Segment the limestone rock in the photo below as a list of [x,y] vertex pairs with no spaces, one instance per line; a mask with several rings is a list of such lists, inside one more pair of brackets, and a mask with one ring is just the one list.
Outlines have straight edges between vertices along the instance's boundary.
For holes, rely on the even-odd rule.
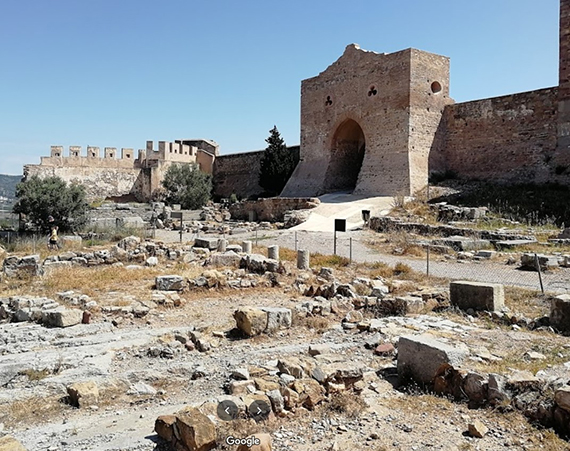
[[250,447],[246,444],[240,445],[236,451],[272,451],[272,443],[270,435],[266,433],[257,433],[250,436],[259,440],[259,444],[254,445]]
[[233,251],[229,251],[221,253],[213,253],[209,259],[208,264],[213,266],[220,267],[238,267],[242,258],[238,254]]
[[205,415],[197,409],[192,407],[189,407],[176,414],[176,421],[174,425],[174,433],[177,439],[190,451],[207,451],[213,449],[216,445],[216,431],[214,423]]
[[23,257],[11,256],[4,259],[3,266],[3,272],[9,277],[15,277],[21,275],[29,275],[34,276],[41,275],[40,255],[31,255]]
[[305,407],[311,410],[315,408],[317,404],[323,401],[325,393],[323,388],[315,379],[299,379],[294,381],[291,386],[299,395],[300,403]]
[[468,429],[469,434],[474,437],[479,438],[483,438],[488,432],[488,428],[480,421],[476,419],[471,423],[469,424]]
[[182,276],[174,275],[166,275],[164,276],[157,276],[155,280],[156,289],[162,291],[180,291],[184,289],[186,284],[184,279]]
[[6,436],[0,437],[0,451],[26,451],[26,448],[17,440],[13,437],[9,435],[4,435]]
[[155,427],[154,429],[161,438],[168,442],[172,442],[174,432],[173,431],[173,427],[176,422],[176,416],[172,415],[161,415],[156,419],[155,423]]
[[570,386],[565,386],[555,391],[555,401],[558,406],[568,412],[570,412]]
[[291,327],[292,321],[292,314],[291,310],[286,308],[268,307],[264,307],[260,309],[267,314],[267,322],[266,327],[264,331],[266,333],[273,333],[281,329],[285,329]]
[[118,247],[126,251],[133,250],[134,250],[140,245],[141,241],[140,237],[134,236],[129,236],[120,240],[117,244]]
[[450,282],[450,298],[451,304],[457,306],[463,310],[471,309],[476,310],[499,311],[504,307],[504,289],[502,284],[493,284],[476,282],[462,281]]
[[432,384],[437,372],[441,365],[448,364],[454,367],[459,367],[461,363],[466,357],[468,352],[465,348],[453,346],[438,340],[431,336],[427,335],[421,335],[417,336],[401,336],[398,343],[398,352],[397,367],[400,380],[403,381],[410,378],[421,384],[428,385]]
[[71,404],[77,407],[82,408],[98,404],[99,396],[98,386],[92,381],[87,382],[77,382],[67,387],[67,392],[69,396]]
[[238,329],[248,336],[253,336],[258,335],[264,332],[267,326],[267,313],[260,309],[252,307],[242,307],[234,312],[234,318]]
[[565,332],[570,332],[570,294],[563,294],[558,296],[551,298],[550,315],[550,322],[551,326],[560,331]]
[[82,323],[83,317],[83,311],[76,309],[58,309],[56,310],[48,310],[42,312],[42,323],[49,327],[67,327],[76,325]]

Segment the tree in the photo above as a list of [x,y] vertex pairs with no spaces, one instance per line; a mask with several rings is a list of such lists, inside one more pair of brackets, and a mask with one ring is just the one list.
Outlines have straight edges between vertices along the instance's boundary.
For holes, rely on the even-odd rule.
[[259,185],[266,190],[269,195],[278,195],[282,191],[294,170],[298,160],[293,152],[288,149],[276,126],[270,130],[270,136],[265,140],[268,144],[261,161],[261,166],[259,176]]
[[24,214],[27,218],[38,230],[47,231],[52,223],[62,231],[75,231],[84,226],[88,219],[89,206],[87,202],[84,187],[78,184],[68,184],[57,176],[42,178],[34,175],[16,185],[16,202],[13,208],[14,213]]
[[181,205],[182,209],[198,209],[207,203],[211,199],[212,183],[212,179],[211,175],[201,171],[197,165],[189,164],[172,164],[166,171],[162,184],[167,192],[166,202],[170,204],[176,203]]

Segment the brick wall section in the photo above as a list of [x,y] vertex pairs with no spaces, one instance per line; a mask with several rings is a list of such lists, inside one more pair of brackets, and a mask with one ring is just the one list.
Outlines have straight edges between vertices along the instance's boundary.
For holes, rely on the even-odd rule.
[[[551,180],[552,172],[551,160],[556,148],[558,100],[557,87],[535,91],[476,101],[450,105],[445,108],[442,126],[444,137],[440,142],[442,147],[433,149],[430,158],[430,170],[450,169],[465,178],[474,178],[501,181],[530,182],[545,182]],[[445,161],[445,167],[441,168],[441,161]]]

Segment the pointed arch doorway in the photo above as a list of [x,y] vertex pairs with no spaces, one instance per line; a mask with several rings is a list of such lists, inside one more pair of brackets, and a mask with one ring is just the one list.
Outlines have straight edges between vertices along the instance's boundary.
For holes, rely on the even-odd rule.
[[365,152],[365,137],[362,129],[358,123],[351,119],[347,119],[339,125],[333,136],[330,153],[330,159],[325,178],[325,190],[329,192],[332,191],[348,191],[352,192],[355,188],[357,183]]

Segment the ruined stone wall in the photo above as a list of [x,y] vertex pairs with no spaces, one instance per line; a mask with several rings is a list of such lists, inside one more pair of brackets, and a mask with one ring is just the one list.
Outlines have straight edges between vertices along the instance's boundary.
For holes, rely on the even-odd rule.
[[258,184],[261,160],[265,151],[255,151],[249,152],[218,156],[214,162],[213,182],[214,186],[214,195],[217,197],[229,198],[231,194],[235,194],[241,198],[258,195],[262,193],[264,189]]
[[139,193],[134,192],[133,188],[140,174],[140,169],[132,167],[128,168],[118,167],[107,167],[103,165],[99,167],[85,166],[57,166],[29,165],[24,167],[24,173],[25,177],[36,175],[42,178],[53,176],[59,177],[68,183],[76,183],[84,185],[86,189],[87,196],[89,200],[104,199],[108,197],[118,197],[131,195],[135,198],[140,198]]
[[449,170],[464,178],[511,182],[535,182],[540,183],[552,181],[555,170],[551,161],[556,148],[558,100],[556,87],[534,91],[446,106],[440,130],[444,135],[430,157],[430,172]]

